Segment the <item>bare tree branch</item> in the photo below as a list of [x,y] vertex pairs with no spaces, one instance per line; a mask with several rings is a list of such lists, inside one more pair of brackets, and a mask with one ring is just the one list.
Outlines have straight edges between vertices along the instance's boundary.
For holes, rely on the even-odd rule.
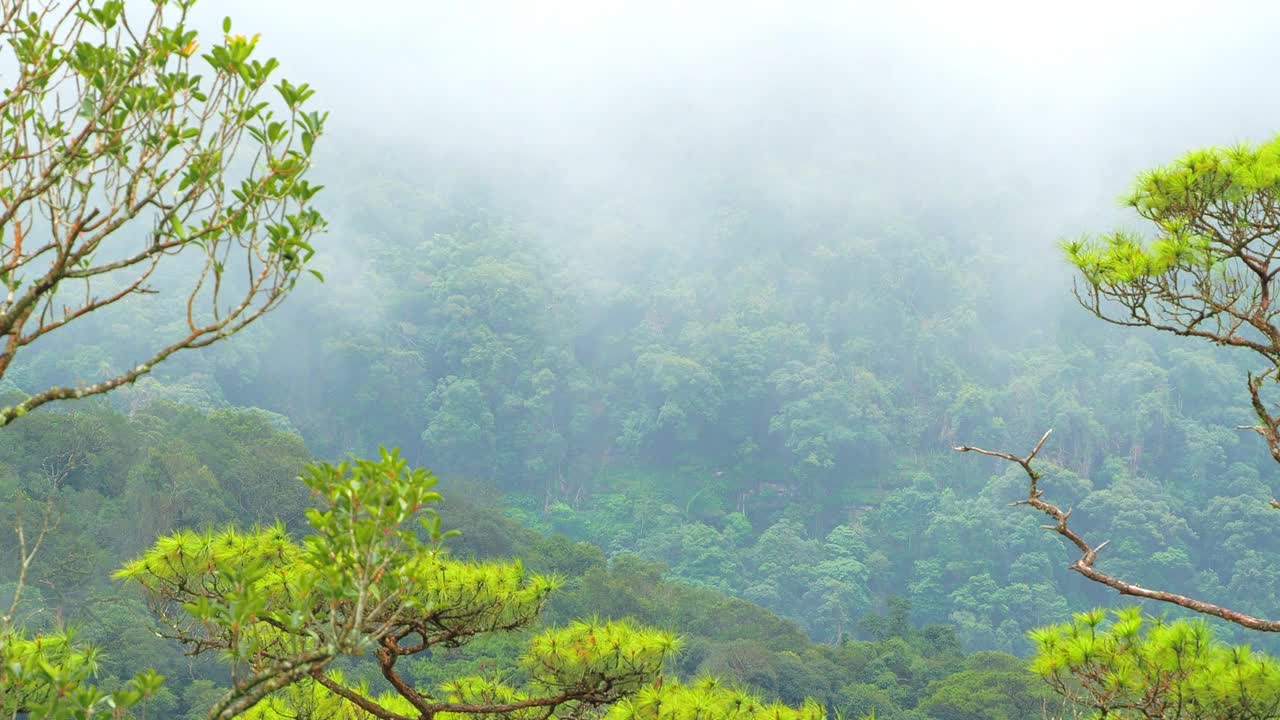
[[[1125,595],[1173,604],[1196,612],[1217,617],[1246,628],[1267,632],[1280,632],[1280,620],[1261,619],[1223,606],[1176,593],[1149,589],[1125,581],[1100,570],[1095,565],[1098,554],[1110,541],[1105,541],[1093,546],[1067,524],[1072,511],[1065,511],[1044,499],[1040,483],[1044,475],[1033,467],[1032,463],[1053,430],[1044,433],[1031,452],[1021,457],[1006,452],[994,451],[972,446],[961,446],[953,448],[958,452],[973,452],[1001,459],[1018,465],[1028,477],[1028,497],[1012,505],[1027,505],[1049,516],[1052,522],[1042,527],[1056,533],[1072,544],[1081,554],[1071,565],[1070,569],[1095,582],[1108,586]],[[1280,504],[1273,500],[1272,504],[1280,510]]]

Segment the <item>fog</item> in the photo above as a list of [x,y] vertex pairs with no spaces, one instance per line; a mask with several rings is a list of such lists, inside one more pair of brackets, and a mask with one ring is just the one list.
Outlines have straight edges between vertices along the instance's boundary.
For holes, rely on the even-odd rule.
[[[1280,129],[1278,3],[1079,2],[689,3],[202,0],[194,20],[208,38],[226,16],[283,64],[279,74],[318,90],[311,107],[332,113],[314,165],[331,231],[315,242],[323,284],[306,277],[284,306],[231,341],[177,358],[112,400],[142,427],[150,407],[257,408],[323,459],[399,445],[412,462],[507,493],[496,511],[536,529],[662,563],[676,580],[746,599],[797,622],[816,639],[837,639],[889,597],[910,596],[919,622],[949,624],[966,649],[1027,650],[1025,630],[1111,599],[1066,571],[1057,543],[1019,540],[1034,521],[1005,509],[1026,487],[987,464],[957,461],[951,447],[964,442],[1015,450],[1056,428],[1045,457],[1070,475],[1053,490],[1080,504],[1085,531],[1109,538],[1134,579],[1248,597],[1244,612],[1271,612],[1280,580],[1255,569],[1280,546],[1279,534],[1238,559],[1213,554],[1252,533],[1203,513],[1220,500],[1265,509],[1280,484],[1259,443],[1229,429],[1250,419],[1240,354],[1099,322],[1071,303],[1069,271],[1054,244],[1064,238],[1140,224],[1119,203],[1138,173],[1196,147],[1268,140]],[[0,388],[19,392],[98,376],[148,357],[158,331],[185,316],[170,298],[114,308],[18,363]],[[797,548],[795,558],[770,555],[778,543]]]
[[992,236],[998,247],[1045,267],[1057,267],[1054,241],[1127,219],[1116,206],[1135,173],[1194,146],[1266,139],[1275,129],[1280,102],[1266,78],[1280,56],[1266,34],[1280,19],[1280,7],[1263,3],[1083,2],[1065,6],[1007,2],[784,3],[388,2],[362,4],[230,1],[199,8],[213,27],[223,12],[235,17],[236,32],[263,32],[263,48],[282,59],[287,77],[309,81],[318,89],[317,106],[333,110],[328,148],[339,167],[350,154],[370,156],[386,170],[477,180],[505,204],[532,209],[543,218],[567,218],[611,197],[641,216],[677,222],[706,208],[688,193],[701,179],[726,175],[755,180],[751,192],[803,215],[814,203],[923,222],[939,233]]

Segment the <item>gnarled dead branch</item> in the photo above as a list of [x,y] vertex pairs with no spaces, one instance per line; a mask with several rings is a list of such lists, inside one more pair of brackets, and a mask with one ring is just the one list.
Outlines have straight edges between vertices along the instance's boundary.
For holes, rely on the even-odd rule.
[[[1070,569],[1093,581],[1110,587],[1122,594],[1177,605],[1196,612],[1213,616],[1250,629],[1268,632],[1280,632],[1280,621],[1259,618],[1213,603],[1171,592],[1149,589],[1120,579],[1097,568],[1096,561],[1099,553],[1110,541],[1093,545],[1068,525],[1072,510],[1063,511],[1060,507],[1044,499],[1044,492],[1039,483],[1045,475],[1034,468],[1033,463],[1051,434],[1052,430],[1046,432],[1027,455],[1020,457],[1008,452],[995,451],[972,446],[960,446],[953,449],[959,452],[974,452],[1008,461],[1019,466],[1028,478],[1028,497],[1015,503],[1011,506],[1029,506],[1047,515],[1053,521],[1043,527],[1056,533],[1072,544],[1081,555],[1070,565]],[[1280,506],[1274,499],[1272,504]]]

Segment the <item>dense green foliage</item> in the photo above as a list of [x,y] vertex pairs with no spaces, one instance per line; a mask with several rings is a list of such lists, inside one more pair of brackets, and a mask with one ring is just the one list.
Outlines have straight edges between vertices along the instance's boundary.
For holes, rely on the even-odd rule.
[[[519,206],[488,209],[474,190],[388,179],[373,183],[368,166],[355,165],[334,222],[368,263],[332,262],[323,291],[304,288],[279,322],[256,328],[233,344],[187,358],[115,398],[140,423],[170,403],[225,414],[237,403],[270,408],[281,415],[231,413],[267,425],[296,426],[322,457],[392,442],[445,476],[494,481],[511,515],[529,526],[597,544],[611,558],[631,554],[663,564],[667,578],[744,598],[797,621],[813,637],[826,640],[858,634],[858,620],[896,595],[909,598],[916,622],[953,625],[964,647],[1024,651],[1026,630],[1061,620],[1072,607],[1096,605],[1106,597],[1065,571],[1057,541],[1004,505],[1022,492],[1020,479],[996,465],[955,463],[947,448],[959,439],[1021,446],[1025,428],[1054,427],[1055,494],[1092,533],[1115,539],[1108,562],[1143,583],[1187,578],[1198,593],[1243,597],[1243,610],[1273,607],[1280,584],[1264,558],[1279,539],[1265,503],[1274,490],[1257,470],[1264,451],[1230,428],[1250,417],[1233,359],[1216,350],[1112,333],[1062,309],[1001,307],[1003,285],[976,283],[973,268],[1010,262],[983,252],[983,240],[938,238],[931,228],[849,218],[838,207],[816,206],[801,226],[797,218],[774,216],[750,193],[709,203],[722,209],[699,227],[671,227],[667,244],[611,245],[621,256],[608,262],[589,248],[636,219],[605,206],[570,225]],[[296,529],[301,510],[283,485],[259,479],[281,452],[238,453],[273,436],[252,430],[224,446],[236,470],[203,450],[205,432],[167,431],[176,464],[192,452],[228,492],[185,488],[184,523],[267,522],[278,512]],[[145,331],[133,330],[47,351],[9,373],[17,388],[40,386],[47,374],[73,365],[88,376],[146,342]],[[1030,348],[991,327],[1043,316]],[[733,252],[742,241],[759,236],[755,255]],[[117,559],[141,548],[111,547]],[[793,237],[785,249],[765,240]],[[138,525],[136,537],[163,531]],[[553,247],[550,238],[584,238]],[[199,474],[174,473],[181,485]],[[504,551],[529,560],[525,548]]]
[[517,631],[534,623],[556,583],[552,577],[527,576],[519,563],[456,561],[447,556],[436,506],[435,478],[384,449],[379,459],[307,466],[303,478],[319,505],[306,513],[312,532],[296,543],[281,525],[252,531],[182,532],[161,537],[146,553],[122,567],[116,577],[140,584],[169,636],[197,654],[214,651],[236,669],[231,688],[209,711],[210,717],[228,719],[245,713],[278,690],[310,680],[384,720],[408,717],[327,675],[329,666],[341,657],[375,657],[382,674],[416,716],[500,715],[537,720],[556,714],[568,717],[630,697],[660,677],[666,659],[678,649],[678,640],[671,633],[630,627],[626,622],[578,622],[532,636],[520,662],[530,689],[516,688],[488,675],[451,679],[442,698],[405,680],[396,663],[443,648],[462,647],[480,636]]
[[[127,416],[101,406],[81,405],[72,411],[35,414],[0,434],[0,454],[7,458],[6,493],[17,487],[48,493],[48,467],[66,457],[72,467],[56,488],[62,510],[62,523],[33,571],[23,622],[33,630],[70,623],[82,643],[97,646],[98,685],[113,689],[138,670],[152,666],[169,679],[148,701],[148,717],[200,717],[229,687],[226,671],[207,653],[186,659],[177,644],[153,634],[156,624],[141,598],[109,578],[121,558],[140,556],[151,545],[149,536],[187,529],[264,525],[271,536],[271,509],[278,511],[287,533],[301,536],[308,528],[304,515],[310,501],[304,485],[295,480],[309,457],[298,436],[259,411],[234,409],[204,411],[158,402]],[[963,717],[1018,716],[1042,703],[1046,690],[1015,657],[991,654],[965,655],[953,631],[946,626],[913,627],[906,603],[895,603],[891,613],[865,615],[856,630],[866,638],[833,645],[812,643],[798,627],[759,607],[711,590],[663,580],[663,567],[627,554],[608,560],[599,548],[561,536],[544,536],[504,515],[500,492],[454,481],[443,484],[440,532],[461,531],[446,543],[459,562],[521,558],[525,573],[562,578],[541,616],[551,626],[569,625],[576,619],[627,620],[680,633],[684,646],[668,666],[674,677],[716,676],[726,683],[751,687],[768,699],[799,707],[809,697],[852,718],[875,709],[878,717],[961,717],[945,710],[995,678],[1011,692]],[[504,668],[506,682],[523,682],[519,661],[524,646],[542,627],[433,654],[431,660],[406,661],[404,675],[421,688],[438,687],[459,676],[491,674]],[[362,672],[359,663],[338,662],[342,674],[386,693],[378,675]],[[253,477],[256,501],[233,504],[239,477]],[[48,461],[21,453],[43,437]],[[182,505],[184,514],[159,512],[168,505]],[[155,524],[135,531],[140,516]],[[170,542],[202,537],[188,532]],[[140,510],[137,504],[144,495],[151,504]],[[84,437],[78,447],[66,441]]]
[[165,0],[127,9],[121,0],[72,0],[65,2],[4,1],[0,8],[0,44],[6,55],[4,96],[0,103],[0,252],[5,258],[0,277],[5,293],[0,305],[0,376],[4,376],[17,359],[76,328],[102,320],[99,312],[144,304],[158,310],[141,352],[124,363],[98,367],[92,382],[64,370],[15,404],[0,408],[0,426],[46,404],[110,392],[137,380],[182,351],[206,347],[241,331],[279,305],[305,273],[314,250],[310,239],[326,225],[314,202],[321,188],[309,180],[313,150],[327,115],[307,109],[315,90],[278,77],[279,62],[258,52],[258,39],[231,33],[231,19],[223,20],[223,37],[202,47],[192,23],[193,0]]
[[[613,705],[603,716],[609,720],[694,720],[707,717],[732,717],[747,720],[822,720],[826,717],[824,707],[809,703],[799,710],[775,703],[765,703],[747,691],[726,687],[712,679],[705,679],[687,686],[676,681],[658,686],[647,686],[637,694]],[[372,714],[356,709],[318,684],[307,684],[292,687],[265,701],[243,716],[249,720],[275,720],[279,718],[316,717],[337,717],[372,718]],[[387,693],[373,699],[377,704],[395,713],[412,714],[415,708],[402,697]],[[443,689],[446,694],[462,692],[460,688],[451,686]],[[437,717],[446,718],[467,717],[453,713],[442,713]],[[522,718],[524,713],[516,712],[504,716]]]
[[[1224,148],[1205,148],[1190,152],[1175,162],[1143,174],[1124,203],[1159,229],[1154,241],[1129,232],[1112,232],[1095,241],[1082,240],[1063,243],[1070,262],[1082,272],[1086,282],[1118,300],[1122,288],[1137,296],[1128,301],[1139,314],[1128,320],[1141,325],[1146,295],[1157,296],[1161,276],[1183,276],[1189,292],[1183,302],[1199,303],[1202,292],[1245,305],[1255,300],[1232,270],[1261,270],[1272,259],[1267,251],[1275,246],[1268,227],[1274,201],[1280,194],[1280,137],[1256,146],[1246,143]],[[1190,310],[1176,302],[1165,308],[1146,308],[1148,314],[1177,316],[1181,310]],[[1233,317],[1230,303],[1203,317],[1202,321]],[[1214,268],[1221,274],[1212,282],[1196,286],[1191,278],[1207,279]],[[1210,332],[1217,322],[1207,322],[1204,332]]]
[[[841,204],[815,206],[802,218],[780,215],[752,187],[727,198],[706,190],[689,194],[709,208],[696,226],[658,225],[657,238],[631,244],[608,235],[644,225],[626,209],[628,197],[588,208],[572,223],[527,208],[483,205],[473,190],[389,181],[354,186],[334,224],[349,229],[353,252],[374,258],[284,311],[291,320],[262,328],[230,354],[211,353],[164,385],[175,396],[210,387],[214,403],[256,404],[287,414],[321,456],[390,441],[443,476],[493,479],[522,523],[665,564],[671,578],[749,599],[797,621],[815,638],[834,641],[891,596],[907,596],[919,621],[955,625],[966,649],[1029,650],[1023,633],[1107,597],[1066,571],[1058,541],[1005,505],[1025,494],[1018,479],[997,464],[957,463],[948,448],[961,441],[1021,448],[1051,426],[1056,438],[1044,457],[1056,468],[1054,494],[1090,533],[1114,540],[1106,561],[1143,584],[1190,578],[1188,589],[1216,597],[1243,597],[1244,609],[1263,613],[1280,594],[1264,557],[1280,539],[1265,503],[1276,490],[1261,471],[1266,449],[1232,428],[1251,419],[1242,368],[1226,352],[1091,324],[1061,301],[1066,281],[1035,293],[1020,287],[1016,261],[990,254],[976,232],[940,238],[926,220],[863,219]],[[1032,299],[1018,307],[999,301],[1017,288]],[[286,364],[270,348],[290,348]]]
[[[1056,440],[1042,455],[1054,495],[1085,534],[1114,540],[1099,566],[1132,582],[1234,601],[1238,611],[1265,614],[1280,606],[1280,535],[1266,502],[1280,490],[1263,461],[1280,457],[1280,428],[1262,398],[1280,366],[1280,336],[1270,298],[1280,143],[1199,151],[1142,177],[1128,204],[1156,228],[1154,241],[1128,231],[1064,245],[1085,307],[1112,320],[1253,349],[1275,362],[1253,377],[1229,349],[1091,324],[1060,301],[1068,280],[1041,260],[1046,231],[1030,211],[991,212],[1000,189],[966,184],[899,197],[860,177],[885,168],[818,151],[800,161],[717,146],[664,149],[681,163],[661,181],[578,187],[542,167],[474,178],[438,158],[344,146],[323,158],[345,185],[327,210],[341,239],[314,263],[308,238],[326,223],[309,205],[318,188],[302,179],[324,116],[300,111],[311,89],[278,84],[287,122],[274,121],[256,101],[276,63],[249,60],[258,40],[229,34],[206,55],[233,118],[263,153],[243,184],[222,182],[231,161],[183,122],[202,94],[186,68],[197,52],[190,29],[161,27],[132,55],[90,43],[64,54],[34,19],[12,24],[15,52],[87,79],[86,112],[99,149],[78,166],[108,191],[177,184],[195,196],[154,206],[157,231],[134,280],[92,267],[98,244],[70,256],[70,274],[29,282],[31,219],[3,197],[0,333],[15,344],[0,355],[0,503],[19,512],[0,520],[0,633],[0,714],[139,713],[153,718],[486,715],[514,720],[598,716],[620,720],[815,719],[827,712],[892,720],[1023,718],[1059,711],[1203,718],[1276,716],[1272,661],[1214,641],[1205,625],[1095,612],[1053,625],[1109,598],[1066,568],[1058,539],[1006,505],[1026,496],[1025,478],[995,463],[957,463],[948,449],[959,441],[1018,448],[1053,426]],[[120,33],[120,3],[87,1],[74,27]],[[50,203],[89,205],[93,183],[58,171]],[[293,292],[276,320],[202,353],[181,353],[236,333]],[[12,177],[39,177],[22,148],[5,144],[0,165]],[[194,141],[188,158],[135,167],[140,152]],[[225,280],[227,246],[249,249],[249,279]],[[0,117],[5,138],[50,102],[35,94],[30,115]],[[93,278],[79,311],[54,290]],[[71,136],[60,123],[31,122],[58,147]],[[153,274],[154,264],[187,247],[202,251]],[[36,410],[42,404],[110,392],[110,398]],[[1233,429],[1258,418],[1265,446]],[[172,123],[130,122],[133,113],[183,116]],[[313,265],[329,282],[293,288]],[[51,332],[89,312],[97,322]],[[258,303],[227,305],[224,290]],[[1016,655],[1035,650],[1034,675]]]
[[[314,90],[277,77],[278,61],[256,52],[258,39],[231,34],[231,19],[223,20],[223,36],[199,52],[198,33],[188,25],[193,0],[160,0],[140,9],[116,0],[73,0],[67,3],[6,0],[0,4],[0,35],[6,84],[0,106],[0,276],[4,296],[0,303],[0,377],[6,381],[0,426],[6,426],[47,405],[104,394],[133,383],[182,351],[207,347],[243,330],[280,304],[300,279],[314,250],[310,241],[326,224],[313,202],[321,188],[308,180],[313,150],[327,116],[306,108]],[[3,545],[9,593],[0,609],[0,713],[10,717],[88,717],[146,709],[160,685],[160,677],[147,670],[109,691],[94,685],[99,653],[56,624],[44,632],[29,633],[23,613],[51,609],[31,592],[38,560],[70,538],[57,530],[61,487],[75,468],[83,445],[100,439],[76,434],[68,438],[37,434],[12,454],[21,465],[52,442],[61,446],[55,456],[41,456],[39,478],[5,479],[0,497],[13,512],[12,534]],[[124,364],[98,365],[93,380],[57,369],[25,392],[14,393],[7,375],[18,359],[51,347],[76,345],[66,336],[110,308],[127,311],[141,296],[160,295],[145,344]],[[73,580],[51,591],[71,594],[81,590]],[[179,515],[186,509],[175,503],[160,512]]]
[[[1273,460],[1280,463],[1280,417],[1274,409],[1274,387],[1280,371],[1280,315],[1274,307],[1272,287],[1280,266],[1280,139],[1271,142],[1192,151],[1172,163],[1143,174],[1125,203],[1153,226],[1151,242],[1127,232],[1112,233],[1099,241],[1083,240],[1064,243],[1067,258],[1079,274],[1074,295],[1081,305],[1099,318],[1118,326],[1146,329],[1209,342],[1239,352],[1254,365],[1237,383],[1247,394],[1254,423],[1235,427],[1258,434]],[[1025,457],[971,446],[957,447],[962,452],[975,451],[1013,463],[1027,474],[1029,494],[1019,505],[1028,505],[1052,519],[1049,527],[1079,553],[1069,568],[1087,579],[1128,596],[1160,602],[1224,620],[1244,629],[1280,633],[1280,622],[1239,595],[1217,600],[1203,588],[1164,580],[1152,587],[1149,581],[1135,581],[1128,570],[1098,565],[1099,551],[1109,543],[1089,540],[1068,522],[1071,513],[1045,498],[1045,472],[1032,466],[1049,433]],[[1260,559],[1252,548],[1223,549],[1232,561]],[[1272,499],[1269,506],[1280,509],[1280,502]]]
[[1032,634],[1038,650],[1031,669],[1045,677],[1063,698],[1094,711],[1103,717],[1188,719],[1197,718],[1274,718],[1280,715],[1280,665],[1267,656],[1251,653],[1247,647],[1230,647],[1216,640],[1203,620],[1167,622],[1142,616],[1137,607],[1115,612],[1111,618],[1102,610],[1076,614],[1071,622],[1041,629]]

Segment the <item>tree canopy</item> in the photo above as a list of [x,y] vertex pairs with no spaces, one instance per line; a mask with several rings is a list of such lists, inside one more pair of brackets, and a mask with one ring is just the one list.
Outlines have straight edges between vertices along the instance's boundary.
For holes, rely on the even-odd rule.
[[[165,326],[141,358],[126,367],[109,367],[91,382],[69,377],[0,410],[1,425],[47,403],[103,393],[138,379],[181,350],[206,346],[239,331],[277,306],[294,286],[313,253],[310,237],[326,223],[312,203],[320,187],[307,180],[314,144],[322,131],[326,115],[307,109],[313,90],[277,77],[279,62],[258,52],[258,38],[231,33],[230,19],[222,23],[225,36],[203,47],[188,22],[191,0],[159,1],[142,10],[117,0],[32,1],[6,0],[0,6],[0,37],[14,71],[0,104],[0,281],[6,292],[0,304],[0,377],[25,348],[114,306],[134,306],[145,294],[164,294]],[[185,268],[182,274],[157,272],[177,264]]]
[[142,584],[168,633],[197,653],[219,651],[238,667],[233,688],[210,712],[210,717],[231,718],[247,710],[275,691],[306,678],[377,717],[396,720],[406,717],[330,677],[326,668],[340,656],[373,656],[380,672],[418,718],[441,714],[504,714],[518,718],[543,718],[611,704],[655,681],[679,642],[669,633],[635,628],[625,623],[580,622],[541,633],[530,641],[524,663],[530,687],[518,689],[484,676],[453,680],[444,696],[408,684],[396,664],[439,647],[459,648],[482,634],[516,631],[533,623],[557,582],[551,577],[526,575],[520,563],[456,561],[447,556],[434,506],[439,500],[434,477],[385,450],[379,459],[310,466],[304,479],[321,506],[307,513],[313,533],[295,544],[280,526],[256,531],[187,532],[161,538],[152,549],[120,570],[117,576]]
[[1201,620],[1168,621],[1144,616],[1138,607],[1108,612],[1100,610],[1075,614],[1071,622],[1038,629],[1031,635],[1038,648],[1030,669],[1045,678],[1066,702],[1091,709],[1103,717],[1191,719],[1196,718],[1273,718],[1280,715],[1280,664],[1263,654],[1255,654],[1247,647],[1231,647],[1215,639],[1209,627]]
[[[1093,315],[1116,325],[1145,328],[1210,341],[1218,345],[1249,350],[1265,362],[1263,369],[1247,374],[1245,383],[1258,424],[1237,429],[1254,431],[1264,439],[1274,461],[1280,462],[1280,420],[1266,396],[1280,374],[1280,328],[1271,288],[1280,268],[1280,139],[1265,143],[1192,151],[1170,165],[1142,174],[1126,204],[1153,226],[1154,238],[1148,241],[1130,232],[1114,232],[1096,240],[1075,240],[1062,244],[1068,260],[1079,272],[1075,296]],[[1258,631],[1280,632],[1280,622],[1235,610],[1223,601],[1213,602],[1186,594],[1144,587],[1098,567],[1096,559],[1107,542],[1093,544],[1067,524],[1070,513],[1045,499],[1042,481],[1046,473],[1031,466],[1049,437],[1047,432],[1026,456],[968,446],[955,448],[994,456],[1018,465],[1029,479],[1029,494],[1021,502],[1051,517],[1050,528],[1080,551],[1071,569],[1122,594],[1174,604]]]
[[[208,346],[237,332],[275,308],[293,288],[314,251],[309,241],[326,223],[312,203],[320,187],[307,180],[314,146],[326,117],[307,108],[312,89],[274,78],[279,62],[256,53],[258,38],[232,34],[230,19],[223,21],[224,37],[201,50],[196,31],[188,26],[190,0],[160,1],[141,12],[116,0],[56,2],[5,0],[0,5],[0,40],[10,72],[0,107],[0,231],[0,379],[26,349],[49,345],[92,318],[103,324],[113,307],[126,310],[147,295],[160,294],[169,316],[141,357],[126,365],[102,365],[90,380],[83,376],[58,379],[0,404],[0,427],[48,403],[105,393],[137,380],[181,350]],[[96,669],[95,650],[75,645],[72,632],[26,635],[16,622],[31,567],[57,521],[52,495],[41,511],[17,524],[17,576],[11,604],[0,615],[0,709],[8,714],[80,716],[105,707],[121,711],[144,700],[158,685],[158,675],[143,672],[118,691],[106,694],[86,682]],[[72,471],[74,454],[49,475],[54,488]],[[23,506],[23,492],[7,501]],[[180,265],[186,272],[161,272]]]

